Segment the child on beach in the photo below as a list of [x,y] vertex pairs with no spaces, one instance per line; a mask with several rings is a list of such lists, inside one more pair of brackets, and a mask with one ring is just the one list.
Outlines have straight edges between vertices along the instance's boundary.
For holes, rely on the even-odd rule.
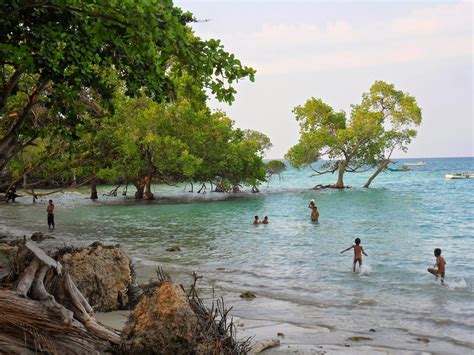
[[260,223],[258,215],[257,214],[254,218],[253,224],[256,225],[258,225]]
[[312,211],[311,212],[311,221],[314,222],[318,222],[319,217],[319,213],[316,205],[315,204],[314,200],[311,200],[308,206]]
[[434,255],[436,258],[436,263],[434,266],[437,268],[428,268],[427,271],[436,276],[436,281],[440,275],[441,277],[441,284],[444,284],[445,270],[446,261],[444,259],[441,255],[441,249],[437,248],[435,249],[434,250]]
[[359,264],[359,269],[361,268],[362,264],[362,253],[366,256],[368,256],[363,249],[364,248],[360,245],[361,241],[359,237],[355,239],[355,244],[352,246],[340,252],[341,254],[351,249],[354,249],[354,251],[353,272],[355,272],[356,263],[358,262]]

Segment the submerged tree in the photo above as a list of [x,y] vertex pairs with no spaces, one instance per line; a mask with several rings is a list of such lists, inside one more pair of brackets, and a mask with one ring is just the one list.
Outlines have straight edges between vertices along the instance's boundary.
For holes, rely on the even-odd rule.
[[[84,108],[80,101],[81,93],[86,89],[93,89],[109,105],[113,92],[110,81],[100,73],[107,68],[115,70],[125,85],[127,95],[134,96],[143,93],[158,102],[174,97],[176,90],[170,76],[175,71],[186,70],[200,87],[207,88],[219,100],[232,102],[235,90],[232,86],[238,79],[248,77],[253,80],[255,71],[242,65],[233,55],[225,51],[218,40],[201,40],[193,34],[188,24],[196,19],[188,12],[184,12],[167,0],[150,1],[146,0],[131,1],[115,0],[94,2],[83,0],[63,0],[35,1],[17,0],[0,4],[0,172],[7,163],[38,138],[52,132],[58,135],[75,137],[77,126],[81,119]],[[47,111],[48,115],[40,115],[35,111],[40,108]]]
[[417,132],[415,128],[421,124],[422,118],[421,111],[414,97],[395,88],[393,84],[389,84],[382,81],[376,81],[371,87],[368,93],[364,93],[361,105],[357,105],[352,108],[362,115],[377,115],[379,120],[383,123],[384,130],[381,135],[377,137],[373,144],[373,148],[376,152],[373,165],[377,167],[376,171],[372,174],[364,186],[367,189],[379,173],[386,169],[390,162],[391,156],[395,150],[400,150],[406,152],[411,141],[416,136]]
[[[302,106],[297,106],[293,111],[300,126],[300,138],[298,143],[289,150],[285,156],[294,167],[298,168],[310,166],[317,175],[338,172],[337,182],[329,187],[340,188],[345,187],[343,177],[345,172],[356,172],[364,170],[372,157],[371,150],[367,149],[370,145],[371,141],[380,134],[381,130],[380,122],[375,115],[362,115],[354,109],[351,113],[351,119],[347,120],[345,111],[336,112],[320,99],[311,98]],[[325,157],[328,161],[315,168],[312,164]]]
[[280,160],[269,160],[265,165],[266,172],[268,179],[270,179],[275,175],[281,177],[281,173],[286,170],[286,166],[284,162]]
[[[371,87],[369,93],[364,93],[361,104],[353,105],[349,121],[344,112],[336,112],[329,106],[318,99],[312,98],[303,106],[297,106],[293,111],[300,126],[300,141],[287,152],[286,157],[292,165],[298,168],[310,165],[317,175],[338,172],[337,182],[330,187],[340,188],[344,187],[343,176],[345,172],[359,172],[366,171],[372,167],[378,167],[364,186],[369,187],[374,178],[390,164],[390,156],[397,149],[406,151],[408,145],[416,135],[415,129],[421,122],[421,110],[418,106],[414,97],[395,89],[393,84],[388,84],[382,81],[376,81]],[[317,169],[311,165],[323,158],[329,159]]]

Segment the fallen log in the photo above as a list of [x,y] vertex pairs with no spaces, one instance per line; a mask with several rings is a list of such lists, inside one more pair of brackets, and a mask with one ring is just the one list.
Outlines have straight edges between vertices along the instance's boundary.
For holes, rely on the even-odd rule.
[[[17,265],[22,269],[17,270],[18,279],[12,284],[3,284],[0,293],[0,353],[23,354],[43,352],[54,354],[88,354],[110,352],[116,352],[120,339],[119,334],[97,322],[93,309],[74,283],[66,269],[33,242],[27,242],[20,246],[17,255],[21,255],[21,262]],[[15,284],[15,289],[7,289]]]
[[46,302],[20,297],[12,290],[0,289],[0,353],[17,354],[35,354],[42,352],[53,354],[96,354],[106,352],[110,347],[110,343],[104,340],[87,330],[78,322],[68,324],[63,321],[63,314],[60,309],[52,307]]
[[267,349],[274,347],[280,346],[280,340],[278,339],[271,339],[273,340],[264,341],[256,343],[251,349],[248,354],[251,355],[260,353]]

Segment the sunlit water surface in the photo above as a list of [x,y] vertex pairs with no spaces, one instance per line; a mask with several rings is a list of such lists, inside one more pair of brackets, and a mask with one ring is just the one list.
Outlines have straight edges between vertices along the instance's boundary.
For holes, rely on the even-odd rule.
[[[445,173],[474,170],[474,158],[451,159],[425,159],[430,165],[405,172],[387,172],[380,175],[369,189],[360,188],[370,174],[348,174],[345,181],[353,188],[341,190],[309,190],[314,184],[334,182],[335,176],[310,177],[311,171],[290,169],[261,188],[261,194],[244,193],[225,195],[215,193],[191,194],[181,187],[155,186],[157,201],[136,203],[132,197],[101,197],[96,203],[87,199],[86,191],[54,195],[57,229],[51,234],[68,244],[86,244],[97,240],[107,243],[120,243],[141,265],[164,265],[165,269],[184,274],[197,270],[206,277],[204,282],[235,304],[235,312],[242,317],[290,322],[306,326],[321,325],[334,329],[357,331],[373,328],[391,329],[403,334],[434,337],[455,345],[450,351],[461,353],[473,347],[474,317],[474,272],[473,195],[474,179],[445,180]],[[0,206],[0,220],[5,231],[18,234],[39,230],[46,232],[46,201],[50,196],[33,205],[30,197],[20,199],[19,203]],[[440,247],[447,262],[447,286],[441,286],[425,270],[434,264],[433,248]],[[367,254],[362,272],[351,273],[352,253],[342,254],[338,252],[351,245],[356,237],[360,237]],[[310,211],[307,206],[310,199],[315,199],[320,212],[320,223],[310,223]],[[258,296],[256,302],[239,301],[238,294],[246,289],[256,292]],[[255,214],[261,217],[268,215],[271,224],[254,226],[251,222]],[[164,249],[179,244],[181,252],[170,253]],[[103,186],[102,192],[111,189]]]

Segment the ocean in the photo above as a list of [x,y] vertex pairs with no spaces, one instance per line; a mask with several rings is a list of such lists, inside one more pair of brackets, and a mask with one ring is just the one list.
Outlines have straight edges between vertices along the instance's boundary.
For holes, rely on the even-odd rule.
[[[361,188],[371,172],[346,174],[344,182],[352,188],[337,190],[310,190],[313,185],[334,183],[337,177],[333,175],[313,176],[310,169],[297,170],[291,168],[261,186],[259,194],[247,192],[232,194],[210,193],[200,194],[186,192],[190,187],[153,185],[157,200],[136,202],[130,192],[128,197],[110,197],[101,196],[97,202],[88,200],[87,189],[44,197],[34,205],[29,197],[20,198],[16,204],[0,205],[1,231],[21,235],[36,231],[47,233],[46,204],[49,197],[55,201],[56,230],[50,233],[61,243],[86,245],[96,241],[121,245],[136,261],[138,269],[151,270],[161,265],[181,282],[190,284],[190,272],[195,271],[204,276],[202,290],[204,297],[223,296],[227,303],[234,306],[233,314],[241,318],[289,323],[303,328],[326,327],[336,340],[347,335],[373,334],[374,343],[400,349],[462,354],[473,350],[474,318],[474,179],[445,180],[446,173],[474,171],[474,158],[400,159],[397,166],[404,162],[427,161],[427,166],[413,167],[407,172],[384,172],[375,179],[370,189]],[[433,248],[441,248],[446,262],[446,285],[441,285],[426,269],[435,263]],[[363,257],[363,269],[352,274],[352,251],[340,254],[341,250],[351,246],[357,236],[369,257]],[[311,223],[308,202],[315,199],[320,213],[319,223]],[[254,215],[269,216],[269,225],[251,225]],[[241,300],[238,295],[244,291],[252,291],[258,296],[254,301]],[[181,252],[167,252],[167,248],[176,245],[181,247]],[[430,340],[429,344],[415,340],[424,337]],[[100,193],[110,190],[110,186],[100,187]],[[308,339],[308,343],[315,343],[321,339]]]

